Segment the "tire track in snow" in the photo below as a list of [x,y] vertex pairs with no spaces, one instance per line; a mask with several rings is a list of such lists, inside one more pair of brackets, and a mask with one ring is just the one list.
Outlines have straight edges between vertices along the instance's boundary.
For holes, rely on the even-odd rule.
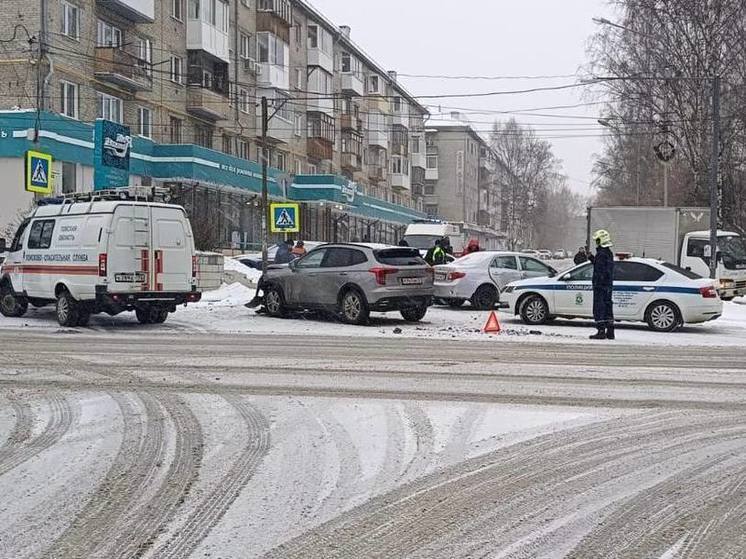
[[397,481],[399,483],[410,481],[420,476],[426,472],[433,460],[434,454],[434,436],[433,427],[429,417],[418,404],[409,402],[405,404],[404,411],[409,428],[414,432],[415,438],[415,453],[406,468]]
[[[702,444],[692,433],[730,423],[719,416],[699,418],[699,425],[688,416],[678,419],[670,414],[644,414],[577,428],[562,436],[550,435],[500,450],[431,475],[375,499],[270,552],[267,557],[299,558],[368,557],[445,557],[490,555],[502,546],[528,534],[543,524],[542,511],[548,507],[563,503],[556,493],[575,496],[619,475],[607,465],[612,460],[617,470],[633,472],[641,465],[631,458],[653,465],[663,457],[652,451],[661,445],[669,447],[659,453],[667,457],[676,456],[686,444],[696,449]],[[492,531],[482,532],[482,538],[488,538],[489,550],[479,544],[468,553],[465,537],[475,520],[486,518]],[[442,555],[442,541],[453,543],[452,551]]]
[[185,524],[173,537],[158,548],[153,555],[159,559],[184,559],[189,557],[223,516],[249,481],[269,450],[270,446],[270,431],[269,424],[265,416],[245,399],[237,396],[229,396],[225,399],[233,406],[243,420],[247,430],[244,450],[225,475],[211,491],[205,493],[195,505]]
[[0,477],[57,443],[70,429],[77,416],[66,397],[56,393],[51,393],[43,397],[49,409],[49,418],[42,432],[35,436],[31,435],[31,427],[33,420],[30,405],[17,403],[14,407],[17,418],[14,434],[0,450]]

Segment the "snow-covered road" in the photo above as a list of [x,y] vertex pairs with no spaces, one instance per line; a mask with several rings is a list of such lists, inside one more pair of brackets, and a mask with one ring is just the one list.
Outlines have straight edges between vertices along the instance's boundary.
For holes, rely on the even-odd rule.
[[0,331],[0,558],[220,558],[515,557],[661,557],[671,549],[682,549],[692,557],[738,557],[746,544],[743,486],[746,481],[746,363],[733,348],[605,345],[547,343],[547,337],[468,340],[356,337],[200,333],[190,326],[158,330],[123,321],[114,327],[72,330],[25,328]]

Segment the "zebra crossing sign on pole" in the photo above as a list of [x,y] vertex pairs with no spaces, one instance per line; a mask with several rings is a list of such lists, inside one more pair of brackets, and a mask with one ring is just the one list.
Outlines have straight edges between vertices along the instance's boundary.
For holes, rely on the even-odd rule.
[[25,179],[25,188],[27,191],[41,194],[51,194],[53,189],[51,174],[52,172],[52,156],[45,153],[30,150],[26,152]]
[[270,206],[270,217],[271,231],[274,233],[300,233],[300,213],[299,204],[295,203],[272,203]]

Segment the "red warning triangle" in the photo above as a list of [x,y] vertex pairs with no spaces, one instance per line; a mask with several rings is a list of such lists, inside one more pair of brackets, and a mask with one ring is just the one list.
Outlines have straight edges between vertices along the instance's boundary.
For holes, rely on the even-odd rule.
[[483,329],[483,333],[501,333],[501,327],[497,315],[495,311],[491,311],[487,321]]

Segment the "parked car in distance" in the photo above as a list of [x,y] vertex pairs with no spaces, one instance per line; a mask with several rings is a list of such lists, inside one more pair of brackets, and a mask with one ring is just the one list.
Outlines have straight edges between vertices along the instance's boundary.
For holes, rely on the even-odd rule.
[[433,270],[421,257],[418,249],[375,244],[333,243],[316,248],[303,257],[287,264],[270,266],[260,283],[264,292],[264,306],[269,315],[277,317],[285,316],[289,310],[321,310],[335,312],[345,323],[366,324],[371,311],[383,312],[398,311],[406,321],[416,322],[424,318],[431,303],[433,290]]
[[[262,252],[261,251],[247,253],[239,255],[233,257],[244,265],[258,270],[262,270]],[[268,247],[268,264],[273,264],[279,244],[273,244]],[[308,252],[326,243],[317,241],[304,241],[304,246]]]
[[539,251],[538,249],[538,254],[539,258],[546,260],[551,259],[552,257],[552,253],[550,250],[544,249],[540,249]]
[[553,255],[553,259],[558,260],[562,260],[570,257],[571,256],[568,252],[563,249],[558,249],[560,250],[555,251]]
[[[629,258],[615,262],[614,273],[614,314],[617,321],[631,321],[646,322],[652,330],[669,333],[685,323],[701,323],[719,318],[722,313],[723,305],[713,280],[704,278],[672,264],[652,259],[638,258]],[[554,318],[593,318],[592,263],[584,263],[552,278],[532,278],[511,283],[504,289],[504,298],[513,314],[520,315],[525,323],[531,325],[543,324]]]
[[458,259],[452,263],[435,267],[434,298],[445,301],[450,307],[460,307],[468,300],[475,309],[484,310],[493,308],[500,300],[500,294],[506,285],[520,279],[554,275],[557,271],[535,258],[522,253],[498,251],[479,251]]

